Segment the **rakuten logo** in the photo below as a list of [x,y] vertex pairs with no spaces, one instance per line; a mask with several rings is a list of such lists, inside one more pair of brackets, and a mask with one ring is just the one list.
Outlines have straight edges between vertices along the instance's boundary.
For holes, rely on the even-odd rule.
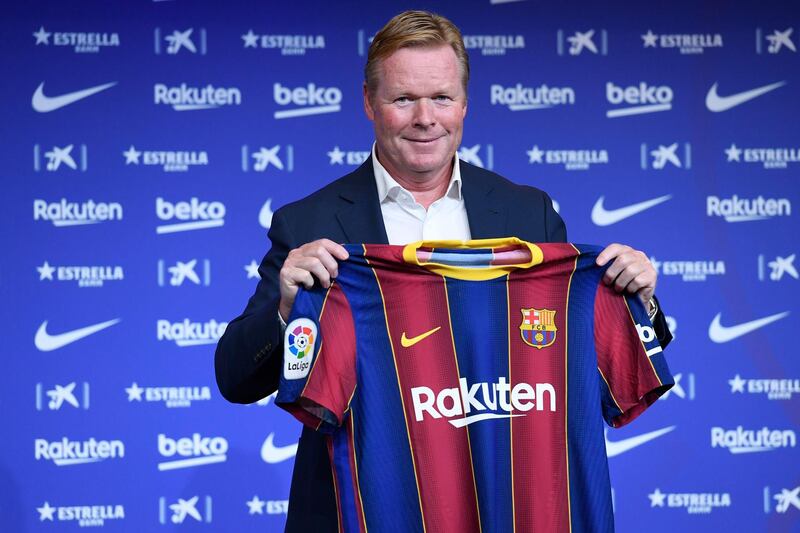
[[185,319],[181,322],[172,323],[168,320],[160,319],[157,322],[157,339],[161,341],[165,340],[175,342],[177,346],[182,347],[210,344],[216,344],[224,332],[227,326],[227,322],[218,322],[212,319],[204,323],[192,322],[188,319]]
[[159,462],[158,467],[159,471],[187,468],[227,461],[228,441],[222,437],[203,437],[198,433],[194,433],[191,438],[172,439],[163,434],[158,434],[158,452],[162,457],[169,458],[179,456],[182,458]]
[[550,412],[556,412],[556,394],[553,386],[548,383],[538,383],[534,385],[519,383],[512,387],[503,376],[495,383],[475,383],[470,386],[465,378],[459,378],[459,387],[444,389],[437,393],[425,386],[411,388],[411,392],[416,422],[422,422],[425,414],[435,419],[444,418],[454,418],[447,421],[453,426],[459,428],[482,420],[523,416],[532,409],[542,411],[549,408]]
[[791,201],[786,198],[765,198],[761,196],[754,198],[741,198],[736,195],[726,198],[722,198],[715,196],[708,196],[706,208],[707,216],[723,217],[728,222],[738,222],[762,220],[778,217],[791,216]]
[[156,233],[161,234],[211,228],[223,226],[226,209],[224,204],[218,201],[202,202],[197,197],[192,197],[189,202],[169,202],[158,196],[156,200],[156,213],[159,219],[166,221],[176,220],[181,221],[168,224],[163,224],[156,227]]
[[606,114],[608,118],[650,113],[669,110],[672,108],[673,92],[669,86],[649,86],[644,82],[640,82],[638,86],[620,87],[616,86],[611,82],[606,83],[606,93],[608,102],[613,105],[626,105],[623,107],[607,110]]
[[274,99],[279,106],[295,105],[300,107],[293,109],[281,110],[274,113],[274,119],[281,119],[336,112],[341,111],[342,91],[335,87],[318,87],[313,83],[309,83],[307,87],[299,87],[292,89],[283,86],[279,83],[275,83],[273,87]]

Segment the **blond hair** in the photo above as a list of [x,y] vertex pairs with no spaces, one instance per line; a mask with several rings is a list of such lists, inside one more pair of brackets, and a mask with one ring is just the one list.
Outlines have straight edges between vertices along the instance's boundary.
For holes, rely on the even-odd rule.
[[461,72],[461,80],[466,95],[469,76],[469,60],[460,31],[451,21],[439,15],[425,11],[405,11],[392,18],[375,36],[369,48],[367,60],[365,67],[365,83],[369,93],[373,94],[378,82],[380,62],[401,48],[447,45],[451,46],[456,56]]

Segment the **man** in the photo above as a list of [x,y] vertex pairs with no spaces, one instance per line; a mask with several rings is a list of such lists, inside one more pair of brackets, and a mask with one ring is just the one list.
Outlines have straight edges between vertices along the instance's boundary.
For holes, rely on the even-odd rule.
[[[316,282],[327,288],[337,273],[337,261],[348,257],[341,243],[403,244],[417,240],[468,239],[513,236],[532,242],[566,242],[566,228],[547,195],[538,189],[514,184],[497,175],[457,160],[467,106],[468,59],[460,33],[449,20],[426,12],[412,11],[396,16],[376,35],[370,47],[365,73],[364,104],[367,117],[374,123],[375,139],[371,158],[358,169],[300,201],[276,211],[269,235],[273,246],[260,265],[261,280],[244,313],[230,323],[218,346],[215,360],[218,385],[224,397],[233,402],[250,404],[277,390],[282,364],[282,334],[299,286],[310,288]],[[323,438],[305,427],[300,440],[290,496],[287,531],[335,531],[337,523],[331,468]],[[611,262],[604,280],[618,290],[637,294],[651,310],[661,344],[665,346],[671,338],[660,311],[657,315],[653,298],[657,275],[646,255],[627,246],[612,244],[597,258],[600,265]]]

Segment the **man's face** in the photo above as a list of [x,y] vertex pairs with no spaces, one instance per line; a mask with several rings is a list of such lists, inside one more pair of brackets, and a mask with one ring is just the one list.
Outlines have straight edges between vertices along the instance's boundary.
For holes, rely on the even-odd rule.
[[453,49],[448,45],[435,47],[402,48],[381,62],[380,75],[373,93],[369,95],[365,86],[365,111],[374,124],[379,160],[392,176],[422,182],[449,174],[454,155],[461,141],[464,117],[466,113],[466,95],[462,86],[459,66]]

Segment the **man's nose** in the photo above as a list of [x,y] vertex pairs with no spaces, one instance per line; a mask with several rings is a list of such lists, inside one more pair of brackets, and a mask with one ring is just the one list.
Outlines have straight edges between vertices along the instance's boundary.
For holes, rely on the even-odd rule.
[[420,98],[416,101],[414,118],[415,126],[428,128],[436,124],[435,112],[432,101],[428,98]]

